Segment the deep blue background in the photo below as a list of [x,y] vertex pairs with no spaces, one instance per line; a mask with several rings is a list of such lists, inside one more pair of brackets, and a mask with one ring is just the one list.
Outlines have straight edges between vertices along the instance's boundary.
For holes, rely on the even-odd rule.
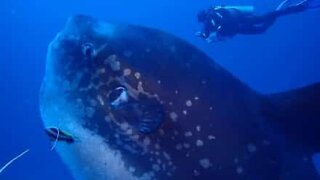
[[265,93],[283,91],[320,81],[320,45],[320,11],[313,11],[281,18],[274,25],[266,34],[254,36],[238,36],[231,40],[215,44],[209,45],[193,36],[194,32],[199,28],[195,17],[198,10],[207,7],[213,3],[238,5],[247,4],[256,6],[258,12],[263,12],[274,9],[280,1],[276,0],[226,0],[222,1],[204,0],[199,1],[183,0],[155,0],[151,1],[143,0],[134,1],[130,0],[105,1],[99,0],[11,0],[2,0],[0,10],[0,101],[1,122],[0,127],[0,166],[27,148],[32,149],[29,153],[17,161],[0,175],[0,179],[70,179],[71,177],[56,153],[50,151],[50,144],[43,132],[43,128],[39,113],[38,97],[40,84],[43,78],[47,46],[58,31],[62,29],[67,18],[71,15],[81,13],[116,22],[139,24],[163,29],[183,38],[201,48],[232,73],[257,91]]

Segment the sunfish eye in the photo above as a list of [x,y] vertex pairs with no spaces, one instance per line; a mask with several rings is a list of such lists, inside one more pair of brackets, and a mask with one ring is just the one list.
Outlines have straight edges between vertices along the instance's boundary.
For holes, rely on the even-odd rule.
[[85,57],[89,59],[92,59],[95,55],[96,54],[94,46],[92,43],[86,43],[82,45],[82,52]]
[[111,91],[108,97],[109,99],[109,101],[113,107],[116,107],[122,104],[123,103],[128,101],[128,96],[127,89],[124,87],[121,86],[116,88]]

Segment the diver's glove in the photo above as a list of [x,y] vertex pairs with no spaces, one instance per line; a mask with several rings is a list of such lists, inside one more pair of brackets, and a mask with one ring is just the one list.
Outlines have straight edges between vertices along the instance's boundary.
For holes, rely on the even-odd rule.
[[206,40],[209,44],[213,42],[217,42],[220,41],[217,35],[217,32],[214,32],[210,33],[210,34],[206,39]]
[[198,33],[195,33],[195,35],[207,41],[207,43],[212,44],[210,43],[222,41],[226,39],[227,38],[220,37],[222,36],[217,35],[217,32],[213,32],[208,35],[210,36],[207,36],[200,32],[196,32]]
[[209,43],[211,43],[217,41],[218,41],[218,39],[216,35],[216,32],[210,33],[209,36],[204,33],[199,31],[200,32],[196,32],[195,35],[196,36],[201,38],[205,40]]
[[205,39],[207,38],[207,35],[203,32],[199,31],[195,33],[195,36]]

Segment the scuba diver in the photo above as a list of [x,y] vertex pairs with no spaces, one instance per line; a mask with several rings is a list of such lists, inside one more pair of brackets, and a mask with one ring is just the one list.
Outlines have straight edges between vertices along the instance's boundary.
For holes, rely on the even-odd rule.
[[203,10],[198,13],[198,22],[203,24],[203,31],[195,33],[197,34],[195,35],[204,39],[209,43],[216,41],[221,41],[226,39],[231,38],[237,34],[242,34],[246,35],[251,34],[261,34],[265,32],[275,21],[278,17],[291,14],[302,12],[307,10],[312,9],[320,8],[320,3],[316,4],[312,3],[313,0],[303,0],[302,2],[295,4],[290,4],[290,0],[284,0],[274,11],[267,13],[263,15],[254,15],[254,6],[215,6],[206,10]]

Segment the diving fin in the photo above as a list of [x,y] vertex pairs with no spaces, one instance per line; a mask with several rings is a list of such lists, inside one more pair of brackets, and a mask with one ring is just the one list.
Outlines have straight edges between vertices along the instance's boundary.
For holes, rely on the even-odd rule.
[[291,6],[305,6],[305,8],[309,10],[313,9],[317,9],[320,8],[320,0],[302,0],[301,2],[297,3],[294,1],[292,5],[292,0],[284,0],[284,1],[280,3],[276,9],[277,10],[279,10],[287,8]]

